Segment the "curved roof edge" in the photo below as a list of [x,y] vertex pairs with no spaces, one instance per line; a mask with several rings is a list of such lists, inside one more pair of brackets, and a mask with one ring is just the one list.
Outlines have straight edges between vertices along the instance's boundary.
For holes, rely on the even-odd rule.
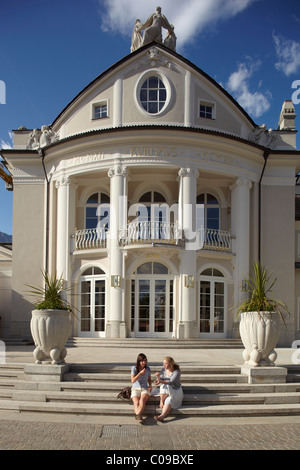
[[131,58],[138,55],[149,48],[154,46],[159,48],[172,55],[183,62],[205,78],[209,81],[225,95],[238,109],[245,117],[253,127],[257,127],[257,125],[252,119],[249,115],[233,97],[217,82],[205,72],[187,59],[176,52],[161,44],[154,41],[149,43],[124,57],[120,60],[111,66],[99,75],[93,80],[74,97],[63,109],[54,120],[50,126],[54,126],[56,123],[72,104],[76,102],[84,93],[98,81],[110,73],[116,68],[124,63]]
[[[189,133],[213,135],[231,140],[240,142],[263,151],[269,151],[273,153],[272,149],[263,146],[257,143],[233,134],[224,133],[216,130],[203,128],[189,127],[176,125],[144,124],[134,125],[118,127],[111,127],[103,129],[96,129],[81,133],[75,134],[59,140],[49,145],[42,148],[43,151],[50,149],[71,141],[91,136],[92,135],[97,135],[129,131],[140,130],[153,130],[160,131],[166,130],[180,132],[180,131]],[[278,150],[278,153],[293,153],[296,151]]]
[[91,130],[86,132],[75,134],[59,140],[41,148],[37,149],[17,149],[13,148],[7,149],[0,149],[0,154],[6,164],[5,154],[9,155],[18,154],[24,154],[29,155],[29,154],[41,156],[46,151],[69,142],[84,138],[89,136],[137,130],[155,130],[160,131],[166,130],[179,132],[180,131],[189,133],[212,135],[234,141],[237,141],[243,144],[248,145],[262,151],[264,154],[285,155],[300,155],[300,149],[273,149],[261,145],[255,142],[239,136],[211,129],[181,126],[177,125],[141,124],[139,125],[134,125]]

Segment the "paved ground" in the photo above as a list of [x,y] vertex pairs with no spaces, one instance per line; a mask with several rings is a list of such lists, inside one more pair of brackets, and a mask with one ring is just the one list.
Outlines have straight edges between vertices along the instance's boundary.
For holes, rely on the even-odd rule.
[[104,424],[100,422],[85,422],[85,418],[63,423],[65,418],[42,416],[38,418],[30,416],[24,417],[0,415],[0,450],[98,450],[113,451],[118,450],[137,451],[188,451],[211,450],[300,450],[300,418],[264,419],[231,420],[225,419],[209,419],[177,420],[176,424],[170,420],[157,424],[150,417],[144,426],[135,424],[133,419],[131,424],[118,424],[116,420],[106,419]]
[[[147,418],[144,426],[136,423],[133,417],[104,417],[70,416],[0,413],[0,450],[99,450],[108,451],[127,450],[129,455],[137,455],[135,451],[177,451],[184,455],[201,450],[300,450],[300,417],[254,418],[188,418],[170,417],[162,423],[156,423],[153,418]],[[176,350],[170,351],[151,350],[145,351],[150,363],[160,363],[165,354],[171,355],[181,364],[231,365],[241,364],[241,350],[235,350]],[[95,363],[105,363],[118,362],[119,352],[113,349],[95,348],[69,348],[66,362]],[[6,353],[6,362],[32,362],[32,347],[18,347],[8,346]],[[279,349],[277,364],[281,365],[291,363],[292,349]],[[122,364],[132,364],[140,351],[128,350],[122,351]]]

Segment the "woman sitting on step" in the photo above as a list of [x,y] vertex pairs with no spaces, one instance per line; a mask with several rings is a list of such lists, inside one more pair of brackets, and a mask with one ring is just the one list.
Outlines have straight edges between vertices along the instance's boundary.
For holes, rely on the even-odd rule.
[[139,421],[139,423],[143,424],[142,414],[144,410],[147,401],[150,395],[152,389],[151,372],[150,368],[147,364],[147,357],[142,353],[140,353],[137,358],[136,365],[131,367],[131,380],[132,384],[131,397],[134,405],[135,419]]
[[155,373],[157,380],[153,383],[156,385],[160,384],[160,404],[159,406],[162,410],[161,415],[153,417],[158,421],[162,421],[170,412],[172,408],[177,409],[182,405],[183,395],[183,391],[181,386],[180,377],[181,373],[179,365],[175,363],[174,359],[171,357],[165,357],[163,363],[163,368],[160,373]]

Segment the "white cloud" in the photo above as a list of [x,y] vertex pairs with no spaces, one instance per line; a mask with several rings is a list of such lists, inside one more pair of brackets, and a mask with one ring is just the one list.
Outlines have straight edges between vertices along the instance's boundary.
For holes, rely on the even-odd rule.
[[[246,63],[240,63],[238,66],[238,70],[232,73],[228,79],[227,86],[228,91],[233,94],[234,97],[238,102],[249,114],[255,118],[259,117],[267,111],[270,107],[270,99],[271,95],[269,91],[264,94],[258,91],[252,92],[250,89],[249,80],[255,71],[259,69],[260,65],[260,62],[253,62],[249,57]],[[259,85],[261,87],[261,81]]]
[[12,132],[8,132],[9,136],[9,141],[6,140],[6,142],[4,139],[0,138],[0,148],[3,149],[11,149],[12,147],[13,138],[13,134]]
[[98,0],[101,8],[100,13],[102,21],[102,30],[118,32],[127,36],[131,36],[135,20],[138,18],[143,22],[154,12],[157,5],[161,6],[162,12],[167,18],[169,22],[175,26],[175,33],[178,39],[178,45],[182,46],[193,39],[196,35],[202,32],[208,25],[212,25],[232,17],[243,11],[251,4],[257,0],[175,0],[138,0]]
[[280,70],[287,76],[292,74],[297,73],[300,68],[300,43],[293,40],[285,39],[283,36],[273,33],[273,39],[275,44],[275,48],[276,54],[278,60],[275,64],[276,69]]

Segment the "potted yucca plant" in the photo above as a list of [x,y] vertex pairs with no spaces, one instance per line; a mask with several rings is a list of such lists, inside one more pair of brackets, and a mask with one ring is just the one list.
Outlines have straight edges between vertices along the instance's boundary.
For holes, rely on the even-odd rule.
[[32,286],[27,286],[32,289],[29,293],[39,299],[35,303],[35,310],[32,311],[32,316],[30,325],[31,331],[36,348],[33,352],[36,363],[49,362],[56,364],[64,362],[67,352],[65,346],[67,340],[70,334],[72,324],[71,317],[72,309],[69,303],[61,297],[68,290],[64,288],[64,281],[62,276],[58,278],[56,274],[50,275],[43,271],[44,287]]
[[273,298],[271,294],[274,285],[277,279],[272,280],[271,276],[260,262],[253,263],[253,274],[249,279],[245,279],[245,297],[238,306],[237,315],[240,321],[239,328],[241,338],[245,348],[243,355],[246,364],[254,366],[267,366],[274,365],[277,355],[275,349],[280,334],[281,322],[285,323],[285,316],[290,314],[286,304],[279,300]]

